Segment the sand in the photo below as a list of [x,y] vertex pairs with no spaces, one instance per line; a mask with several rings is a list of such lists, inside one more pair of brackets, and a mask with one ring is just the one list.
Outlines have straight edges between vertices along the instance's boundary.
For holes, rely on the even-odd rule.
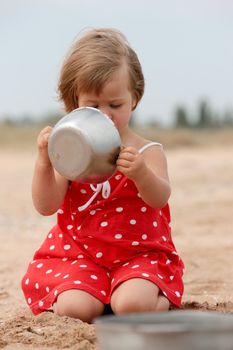
[[[219,147],[210,146],[169,149],[167,153],[170,175],[173,191],[170,203],[173,220],[173,236],[176,246],[186,265],[185,278],[185,290],[182,307],[186,308],[208,310],[218,310],[222,312],[233,312],[233,266],[232,262],[233,240],[232,228],[233,216],[233,164],[232,160],[233,146],[225,146]],[[57,317],[49,312],[34,317],[26,306],[20,287],[20,282],[34,251],[39,245],[54,221],[55,217],[41,217],[32,206],[30,190],[35,152],[24,149],[10,149],[0,150],[1,169],[0,178],[1,182],[0,193],[0,244],[1,248],[0,261],[0,348],[9,349],[87,349],[97,349],[95,327],[67,317]]]

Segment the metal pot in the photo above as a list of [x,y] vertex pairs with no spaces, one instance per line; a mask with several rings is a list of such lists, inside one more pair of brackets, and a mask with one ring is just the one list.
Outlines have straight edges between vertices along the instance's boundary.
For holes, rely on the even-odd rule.
[[168,311],[170,312],[158,313],[132,314],[127,316],[105,316],[98,318],[95,322],[98,342],[99,342],[99,350],[166,350],[170,349],[175,350],[233,350],[233,315],[229,314],[223,314],[216,312],[186,311]]
[[79,180],[83,182],[94,183],[100,183],[106,181],[114,172],[116,168],[116,160],[120,152],[121,140],[118,131],[111,119],[104,114],[98,109],[90,107],[83,107],[74,110],[62,118],[54,127],[50,135],[48,143],[48,151],[49,157],[54,168],[63,176],[69,180]]

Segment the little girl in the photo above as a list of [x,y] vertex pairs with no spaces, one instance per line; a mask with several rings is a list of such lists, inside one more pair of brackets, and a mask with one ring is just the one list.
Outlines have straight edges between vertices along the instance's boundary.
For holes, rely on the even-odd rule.
[[51,215],[57,212],[57,223],[49,232],[41,246],[36,252],[22,281],[22,287],[28,304],[34,314],[47,310],[53,310],[55,314],[73,317],[89,322],[103,313],[106,304],[110,304],[114,314],[121,314],[138,312],[167,311],[171,304],[180,307],[183,290],[183,263],[179,257],[172,241],[168,201],[171,192],[165,155],[161,144],[149,141],[137,135],[129,127],[131,114],[141,99],[144,91],[144,78],[137,55],[120,32],[112,29],[95,29],[87,32],[73,45],[66,58],[61,71],[59,86],[60,99],[64,102],[66,113],[80,107],[88,106],[98,108],[112,119],[119,132],[123,146],[117,161],[117,170],[111,178],[97,187],[77,181],[69,181],[61,176],[53,169],[48,156],[48,138],[52,127],[43,128],[38,137],[38,156],[36,161],[32,187],[32,195],[35,208],[43,215]]

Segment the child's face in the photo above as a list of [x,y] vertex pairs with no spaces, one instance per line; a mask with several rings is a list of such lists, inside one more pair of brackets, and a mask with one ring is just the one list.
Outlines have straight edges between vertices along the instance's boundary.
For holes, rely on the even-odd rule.
[[109,117],[113,121],[117,128],[120,134],[127,128],[130,118],[133,107],[136,105],[136,101],[132,93],[129,88],[129,81],[127,69],[125,66],[122,66],[113,76],[110,82],[105,85],[102,90],[100,94],[92,93],[94,92],[86,93],[79,93],[78,99],[79,103],[79,107],[94,107],[99,109]]

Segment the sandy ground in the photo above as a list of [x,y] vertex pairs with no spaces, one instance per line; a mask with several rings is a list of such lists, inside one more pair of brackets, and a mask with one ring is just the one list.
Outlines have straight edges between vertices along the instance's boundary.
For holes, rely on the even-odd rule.
[[[173,235],[176,246],[186,265],[185,280],[185,292],[183,300],[183,308],[208,309],[219,310],[225,312],[233,312],[233,266],[232,262],[233,238],[232,229],[233,215],[233,164],[232,160],[233,146],[224,147],[184,148],[172,149],[167,152],[170,176],[173,189],[172,197],[170,202],[173,219]],[[54,217],[45,218],[36,213],[31,202],[30,187],[35,154],[33,152],[10,150],[0,151],[1,168],[0,177],[0,288],[0,348],[9,349],[79,349],[96,349],[96,338],[94,326],[85,324],[78,320],[56,317],[51,313],[44,313],[34,318],[25,304],[20,287],[20,280],[34,251],[39,245],[52,224]]]

